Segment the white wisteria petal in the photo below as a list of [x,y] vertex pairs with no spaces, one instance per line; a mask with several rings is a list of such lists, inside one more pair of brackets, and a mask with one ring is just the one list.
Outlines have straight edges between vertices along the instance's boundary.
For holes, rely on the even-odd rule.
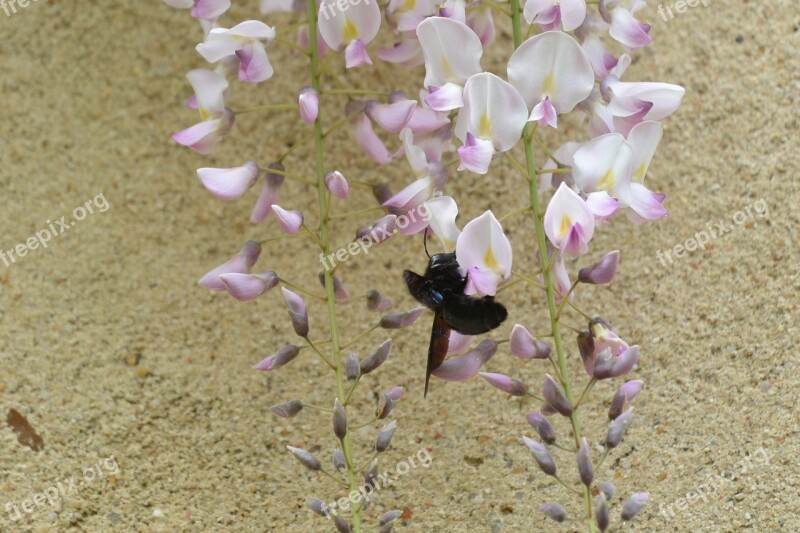
[[432,231],[440,240],[447,251],[454,251],[457,241],[461,231],[457,226],[455,222],[458,212],[458,208],[454,198],[447,196],[441,196],[429,200],[426,204],[430,214],[429,224]]
[[562,32],[550,31],[535,36],[522,43],[512,55],[508,63],[508,76],[510,83],[520,92],[529,110],[546,97],[550,98],[559,114],[570,112],[579,103],[588,98],[594,85],[594,71],[590,62],[580,45],[570,36]]
[[334,50],[340,50],[354,41],[360,40],[364,44],[371,42],[378,33],[381,22],[381,12],[377,2],[373,0],[359,3],[350,2],[345,5],[347,9],[341,9],[339,0],[322,0],[319,10],[319,31],[324,41]]
[[456,254],[460,266],[465,270],[476,268],[495,273],[499,279],[508,279],[511,273],[513,254],[511,245],[503,230],[502,226],[491,211],[486,211],[483,215],[468,222],[456,241]]
[[465,144],[457,149],[460,160],[458,171],[467,170],[481,175],[486,174],[495,153],[495,149],[491,140],[480,139],[468,132]]
[[232,168],[201,168],[197,170],[197,174],[204,187],[214,196],[223,200],[232,200],[241,196],[249,189],[255,185],[260,174],[260,169],[253,161],[246,161],[243,166]]
[[663,129],[660,123],[656,121],[645,121],[634,126],[628,135],[627,142],[631,145],[633,153],[632,164],[632,181],[642,183],[663,134]]
[[471,76],[482,71],[480,61],[483,51],[483,47],[480,40],[473,30],[463,23],[445,17],[429,17],[419,24],[416,31],[425,59],[426,75],[423,83],[424,87],[435,86],[439,87],[451,82],[462,86]]
[[464,105],[459,112],[454,133],[461,141],[466,141],[468,132],[479,139],[491,140],[496,151],[504,152],[514,147],[519,140],[528,116],[528,110],[522,97],[511,84],[491,73],[481,73],[468,78],[464,90]]
[[647,106],[643,104],[652,104],[641,120],[662,120],[677,110],[685,93],[685,89],[678,85],[656,82],[617,82],[608,86],[612,97],[607,109],[614,117],[627,117],[639,113]]
[[593,235],[595,223],[594,216],[584,200],[564,183],[562,183],[548,204],[543,221],[547,237],[554,246],[570,256],[584,255],[588,250],[588,244]]
[[225,110],[224,94],[229,85],[226,79],[218,73],[208,69],[195,69],[188,72],[186,76],[193,88],[196,98],[197,105],[203,121],[213,116],[219,116],[223,114]]
[[463,106],[463,86],[453,83],[448,83],[441,87],[429,86],[430,93],[424,100],[427,105],[432,109],[436,111],[444,112],[459,108]]
[[588,141],[576,151],[573,157],[573,176],[576,184],[583,192],[592,192],[601,190],[614,194],[625,181],[629,181],[630,166],[633,156],[632,149],[623,136],[616,133],[609,133]]

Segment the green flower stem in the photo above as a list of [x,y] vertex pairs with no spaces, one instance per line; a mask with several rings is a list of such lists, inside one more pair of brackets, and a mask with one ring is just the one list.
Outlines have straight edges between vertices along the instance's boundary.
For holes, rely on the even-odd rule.
[[[525,141],[526,168],[529,179],[530,206],[533,214],[539,254],[541,265],[548,265],[546,239],[542,218],[542,209],[538,192],[538,181],[536,177],[536,164],[531,141],[531,126],[526,124],[523,135]],[[574,404],[571,384],[569,378],[565,355],[557,313],[554,284],[550,270],[545,268],[542,274],[547,297],[548,308],[560,375],[565,394],[570,403]],[[520,0],[511,0],[511,10],[514,46],[519,47],[522,43]],[[591,493],[588,486],[582,484],[582,491],[588,529],[592,533],[597,533],[597,528],[592,511]],[[574,411],[570,418],[577,449],[581,443],[581,429],[577,415]]]
[[[319,217],[320,222],[319,235],[323,255],[327,257],[330,253],[329,208],[329,192],[325,186],[324,141],[325,134],[319,115],[314,123],[314,132],[315,160],[317,184]],[[346,401],[344,365],[341,354],[340,334],[337,320],[333,278],[332,273],[327,269],[323,269],[333,353],[338,400],[343,406]],[[310,69],[311,85],[319,94],[321,91],[317,36],[317,0],[307,0]],[[352,447],[349,431],[342,440],[342,446],[346,461],[349,492],[357,490],[356,473],[353,467]],[[360,508],[352,508],[353,531],[357,533],[361,532]]]

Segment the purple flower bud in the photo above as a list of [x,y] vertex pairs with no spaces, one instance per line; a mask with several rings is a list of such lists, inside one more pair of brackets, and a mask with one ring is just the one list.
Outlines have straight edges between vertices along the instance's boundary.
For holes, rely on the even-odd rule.
[[483,365],[496,353],[498,345],[496,341],[490,339],[486,339],[482,341],[472,350],[463,355],[451,358],[442,363],[432,374],[440,379],[447,381],[464,381],[475,376]]
[[288,445],[287,448],[298,460],[302,464],[307,468],[314,471],[318,471],[321,469],[321,465],[319,461],[315,456],[308,452],[300,448],[293,447]]
[[583,438],[577,456],[578,469],[581,481],[585,486],[591,486],[594,474],[590,450],[588,443],[585,438]]
[[347,358],[345,364],[345,372],[346,376],[349,381],[353,381],[358,378],[361,372],[359,364],[358,355],[355,353],[350,353]]
[[[336,276],[332,276],[334,292],[335,299],[340,300],[349,299],[349,292],[343,283]],[[325,275],[321,272],[318,276],[319,281],[323,288],[325,288]]]
[[334,468],[338,471],[344,471],[347,467],[345,455],[341,449],[335,449],[332,456],[332,461]]
[[619,377],[627,374],[632,371],[639,359],[639,349],[637,345],[634,345],[625,350],[622,354],[617,357],[611,371],[611,377]]
[[525,396],[527,391],[527,387],[523,382],[505,375],[497,373],[490,373],[480,372],[479,374],[490,384],[496,388],[513,396]]
[[379,529],[379,533],[389,533],[393,530],[394,524],[395,523],[390,523],[383,526]]
[[256,262],[261,252],[261,245],[256,241],[247,241],[241,251],[235,256],[226,262],[208,272],[199,280],[199,284],[211,290],[218,291],[226,291],[226,286],[220,277],[222,274],[238,273],[248,274]]
[[541,414],[537,412],[532,412],[527,417],[528,422],[537,432],[542,440],[543,441],[548,444],[554,444],[556,441],[556,435],[549,421]]
[[300,348],[294,345],[286,345],[280,349],[274,354],[264,359],[256,365],[255,364],[254,369],[265,371],[272,371],[282,367],[290,362],[299,354]]
[[377,475],[378,465],[377,460],[373,460],[365,473],[364,480],[364,487],[371,487],[374,489],[376,486]]
[[395,419],[387,424],[380,430],[376,440],[375,448],[378,453],[381,453],[387,450],[394,434],[396,430],[397,423]]
[[[391,198],[392,198],[393,194],[388,184],[382,183],[373,186],[372,189],[373,195],[378,202],[378,203],[382,205]],[[388,207],[390,213],[397,215],[403,214],[403,211],[399,209],[393,211],[391,207]]]
[[424,307],[417,307],[408,312],[396,313],[390,313],[381,318],[379,325],[385,329],[400,329],[411,326],[419,317],[426,308]]
[[324,517],[328,511],[328,508],[322,499],[314,497],[311,498],[308,498],[306,502],[309,508],[316,514]]
[[308,315],[305,302],[300,296],[282,286],[283,296],[296,334],[301,337],[306,338],[309,332],[309,328]]
[[303,403],[299,400],[292,400],[275,405],[270,408],[273,413],[284,418],[291,418],[297,415],[303,408]]
[[336,528],[339,533],[351,533],[351,527],[349,522],[340,516],[334,516],[334,523]]
[[378,311],[380,312],[385,311],[390,308],[392,303],[390,299],[383,296],[382,294],[375,290],[371,290],[367,292],[367,306],[370,311]]
[[394,400],[384,392],[379,398],[378,403],[376,409],[376,418],[380,420],[385,419],[389,414],[392,410],[394,406]]
[[556,503],[545,503],[540,506],[539,510],[543,513],[549,518],[559,523],[563,522],[567,519],[567,515],[565,510],[560,504]]
[[521,359],[545,359],[550,355],[551,349],[547,343],[538,340],[533,337],[526,328],[521,325],[517,324],[512,329],[510,336],[510,350],[512,354]]
[[302,119],[306,124],[310,125],[314,123],[318,115],[319,109],[319,94],[313,87],[303,87],[299,92],[297,99],[300,113]]
[[602,285],[610,283],[613,279],[617,271],[619,262],[619,251],[617,250],[608,253],[595,264],[580,270],[578,275],[578,279],[581,283]]
[[610,449],[612,449],[619,445],[622,440],[625,431],[629,423],[633,413],[633,408],[631,407],[625,411],[612,421],[609,427],[606,438],[606,446]]
[[649,493],[642,492],[633,494],[624,504],[621,516],[622,519],[628,521],[633,519],[643,508],[649,500]]
[[571,404],[566,397],[563,390],[548,373],[545,378],[543,389],[543,397],[555,411],[567,417],[571,416],[573,409]]
[[363,360],[360,364],[362,374],[369,374],[383,364],[387,360],[391,345],[391,339],[388,339],[379,346],[377,350]]
[[545,446],[527,437],[523,436],[523,440],[525,444],[532,453],[539,467],[546,475],[555,476],[557,470],[554,462],[550,454]]
[[402,511],[396,510],[392,510],[385,513],[380,517],[379,521],[379,525],[383,526],[388,524],[396,520],[402,516]]
[[610,523],[609,510],[604,494],[601,492],[597,500],[595,511],[595,517],[597,525],[601,532],[605,532],[608,528]]
[[258,274],[232,273],[222,274],[218,277],[224,284],[229,294],[239,301],[249,301],[254,299],[275,287],[279,282],[278,275],[272,271],[268,271]]
[[329,172],[325,177],[325,183],[326,187],[334,197],[341,199],[346,199],[349,195],[349,185],[343,174],[337,170],[338,171]]
[[404,387],[392,387],[384,393],[389,397],[395,402],[399,401],[401,399],[404,392]]
[[345,410],[339,401],[335,398],[333,416],[333,429],[334,433],[339,440],[343,440],[347,433],[347,419]]
[[622,412],[626,410],[628,406],[628,402],[632,400],[640,391],[643,385],[643,381],[639,380],[633,380],[622,384],[612,400],[608,415],[609,419],[613,420],[619,416]]
[[612,356],[611,349],[609,348],[605,348],[596,355],[593,368],[593,377],[598,380],[607,379],[611,377],[616,358]]
[[607,502],[612,501],[616,493],[616,488],[614,484],[607,481],[599,482],[598,486],[599,490],[603,493]]

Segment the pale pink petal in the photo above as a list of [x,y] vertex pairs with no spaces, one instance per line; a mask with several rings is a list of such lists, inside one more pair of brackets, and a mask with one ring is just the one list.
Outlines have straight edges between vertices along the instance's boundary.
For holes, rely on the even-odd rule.
[[464,381],[473,377],[477,374],[482,366],[493,356],[497,349],[497,343],[489,340],[484,340],[476,348],[465,354],[444,361],[440,367],[431,373],[440,379],[447,381]]
[[271,208],[277,219],[280,226],[286,233],[293,234],[297,233],[303,224],[303,216],[298,210],[286,210],[277,205],[272,205]]
[[226,286],[220,278],[221,275],[231,273],[241,273],[245,274],[249,273],[252,267],[256,262],[261,251],[261,247],[259,243],[255,241],[248,241],[239,253],[228,261],[205,274],[198,283],[209,289],[217,291],[222,291],[226,290]]
[[619,209],[618,201],[610,196],[606,191],[599,191],[588,194],[586,200],[586,204],[594,216],[596,220],[606,220],[615,214]]
[[300,114],[303,121],[309,125],[313,124],[316,120],[319,110],[319,95],[316,90],[311,87],[304,87],[299,91],[297,100]]
[[248,160],[243,166],[229,169],[207,168],[201,168],[197,170],[197,174],[204,187],[213,195],[223,200],[232,200],[239,197],[255,184],[260,174],[260,168],[253,162]]
[[441,87],[429,86],[429,94],[425,99],[425,103],[432,109],[436,111],[444,112],[459,108],[463,106],[463,87],[454,83],[448,83]]
[[686,90],[679,86],[665,83],[653,82],[617,82],[609,86],[612,98],[608,106],[609,112],[616,117],[627,117],[641,112],[643,103],[648,103],[652,105],[640,120],[661,120],[673,113],[679,106]]
[[386,206],[395,207],[407,211],[415,208],[432,197],[434,190],[433,182],[432,178],[426,176],[415,181],[393,196],[381,204]]
[[274,272],[266,272],[259,274],[228,273],[218,276],[224,284],[228,292],[236,299],[240,301],[249,301],[254,299],[263,294],[278,284],[278,275]]
[[214,20],[218,18],[228,10],[231,4],[230,0],[197,0],[191,12],[191,15],[196,18],[210,20]]
[[496,29],[493,17],[493,13],[492,9],[483,8],[485,9],[477,9],[468,13],[466,23],[474,32],[479,38],[481,44],[485,47],[494,41],[496,34]]
[[175,142],[188,147],[201,154],[206,155],[212,152],[214,148],[221,138],[219,131],[221,124],[220,118],[199,123],[187,129],[173,135],[172,138]]
[[548,96],[534,107],[529,118],[529,121],[534,121],[538,122],[539,126],[543,128],[549,126],[557,129],[557,116],[556,111],[552,104],[551,100]]
[[593,235],[594,227],[594,217],[583,199],[573,191],[563,182],[557,190],[547,207],[544,218],[545,233],[552,244],[569,255],[575,256],[586,253],[588,249],[588,244]]
[[267,80],[273,75],[274,71],[272,66],[269,61],[266,51],[262,43],[258,42],[253,42],[252,44],[237,51],[236,55],[240,60],[240,66],[238,76],[240,81],[259,83]]
[[586,5],[585,0],[560,0],[560,9],[561,23],[564,31],[572,31],[581,26],[586,16]]
[[450,334],[447,355],[455,355],[460,354],[467,350],[475,337],[474,336],[462,334],[456,331],[451,331]]
[[422,133],[428,133],[436,131],[450,123],[446,113],[437,112],[431,109],[417,107],[413,112],[411,117],[407,125],[415,134]]
[[622,7],[617,7],[611,10],[611,27],[609,31],[609,35],[624,46],[630,49],[635,49],[649,44],[653,39],[648,35],[652,26],[638,21],[629,10]]
[[227,80],[222,76],[216,72],[206,69],[196,69],[188,72],[186,76],[193,88],[198,109],[205,114],[204,120],[212,116],[217,117],[223,114],[225,110],[224,94],[228,86]]
[[374,131],[370,120],[365,115],[361,115],[353,121],[355,139],[357,143],[365,153],[368,156],[377,163],[385,164],[391,161],[391,155],[381,140]]
[[337,170],[329,173],[325,176],[325,182],[326,186],[333,196],[343,200],[349,197],[349,185],[343,174]]
[[365,44],[361,39],[350,41],[345,51],[346,68],[354,68],[366,64],[372,65],[372,62],[366,50]]
[[279,171],[284,171],[283,166],[279,163],[273,163],[267,169],[260,194],[251,214],[251,222],[255,224],[260,223],[268,217],[272,212],[271,208],[273,204],[277,204],[279,199],[278,195],[280,188],[284,181],[284,176],[270,171],[273,168]]
[[467,270],[466,274],[467,280],[467,284],[463,292],[468,295],[493,296],[496,294],[498,285],[500,281],[500,276],[492,271],[474,267]]
[[487,172],[495,151],[492,141],[476,138],[471,133],[467,133],[466,143],[457,150],[460,160],[459,171],[466,169],[478,174],[486,174]]
[[386,104],[380,104],[376,102],[371,102],[367,105],[366,110],[367,116],[380,127],[385,131],[394,133],[399,132],[404,128],[410,119],[413,112],[416,107],[417,102],[413,100],[401,100],[397,102]]
[[406,39],[396,44],[391,48],[385,49],[378,49],[377,53],[378,57],[384,61],[406,67],[411,67],[420,65],[424,63],[424,58],[421,47],[417,39]]
[[662,204],[663,200],[662,196],[649,190],[643,185],[639,183],[633,182],[624,196],[620,197],[620,206],[631,208],[627,215],[635,222],[659,220],[669,213]]

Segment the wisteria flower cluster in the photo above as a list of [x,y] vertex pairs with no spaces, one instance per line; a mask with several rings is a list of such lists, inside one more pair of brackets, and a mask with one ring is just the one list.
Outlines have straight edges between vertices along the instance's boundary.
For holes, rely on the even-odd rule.
[[[230,0],[164,0],[172,7],[186,9],[199,21],[204,36],[195,49],[207,64],[186,74],[194,92],[186,105],[199,113],[200,122],[172,136],[176,142],[206,155],[232,133],[236,116],[249,112],[296,113],[300,140],[277,159],[262,166],[252,160],[230,168],[201,168],[196,172],[202,185],[220,200],[237,200],[261,182],[250,220],[255,224],[274,222],[283,235],[246,243],[239,253],[201,278],[200,285],[243,301],[252,300],[279,286],[298,344],[287,344],[255,366],[259,371],[274,372],[303,353],[315,354],[331,370],[335,392],[330,406],[315,406],[295,398],[273,406],[272,412],[287,419],[310,409],[330,415],[335,442],[330,468],[305,449],[288,447],[303,466],[333,479],[352,493],[373,483],[378,459],[388,448],[397,423],[387,418],[404,391],[396,387],[376,395],[375,415],[367,422],[354,421],[356,387],[387,360],[392,342],[389,337],[361,359],[353,350],[370,343],[373,332],[407,328],[419,318],[425,307],[387,314],[392,302],[375,289],[362,296],[369,310],[382,314],[374,326],[345,341],[341,327],[340,304],[355,300],[343,283],[344,256],[386,241],[395,234],[431,236],[458,261],[456,284],[467,302],[491,301],[513,286],[525,286],[542,297],[550,323],[533,334],[524,324],[513,324],[506,340],[477,339],[440,309],[444,297],[433,289],[427,303],[450,328],[444,338],[447,357],[431,374],[444,381],[463,381],[479,375],[499,391],[539,403],[526,418],[530,428],[522,440],[540,470],[579,498],[587,530],[606,531],[611,526],[616,487],[594,473],[621,442],[634,414],[633,402],[644,386],[641,380],[626,380],[640,360],[640,347],[628,344],[604,318],[587,315],[576,300],[586,286],[611,284],[619,267],[620,251],[596,254],[592,244],[594,233],[622,215],[635,225],[666,217],[665,195],[644,185],[647,172],[663,133],[661,121],[678,109],[685,91],[677,85],[651,81],[623,81],[634,51],[651,43],[650,26],[640,19],[645,0],[509,0],[391,0],[383,6],[373,0],[261,0],[260,10],[265,21],[291,21],[277,28],[257,19],[223,27]],[[490,210],[461,226],[456,199],[446,194],[448,178],[480,180],[501,168],[514,170],[507,184],[523,186],[530,205],[499,217]],[[285,46],[293,59],[307,62],[308,76],[291,102],[271,102],[235,112],[228,105],[233,82],[260,84],[279,74],[269,60],[273,46]],[[269,270],[255,269],[262,245],[278,238],[293,238],[316,248],[323,267],[319,277],[324,292]],[[347,128],[367,159],[375,164],[407,164],[409,182],[399,184],[344,177],[350,173],[330,164],[326,144],[330,134]],[[607,433],[599,440],[583,434],[580,417],[597,382],[623,378],[611,400]],[[535,388],[522,379],[482,370],[505,343],[516,359],[544,361]],[[512,265],[513,248],[501,221],[526,213],[530,216],[530,235],[537,248],[535,265]],[[372,499],[363,496],[344,514],[330,511],[320,498],[309,498],[309,507],[343,532],[361,531]],[[409,71],[408,87],[359,87],[367,77],[359,74],[379,60]],[[314,191],[319,209],[308,217],[283,200],[281,190],[287,180]],[[359,462],[354,456],[352,429],[380,423],[372,455]],[[370,187],[378,203],[342,213],[332,211],[350,200],[350,186]],[[380,211],[382,216],[355,229],[354,236],[337,243],[332,224]],[[614,515],[625,521],[635,518],[650,497],[644,491],[628,496]],[[308,147],[313,155],[315,171],[313,180],[286,169],[293,157]],[[306,301],[325,306],[329,321],[313,341]],[[550,151],[546,140],[567,121],[580,136]],[[568,504],[543,502],[540,511],[557,522],[566,521]],[[489,73],[482,64],[485,50],[505,52],[506,62]],[[374,527],[389,532],[401,513],[387,510]],[[496,16],[507,20],[512,29],[512,43],[498,38]],[[343,118],[325,116],[323,109],[339,105]],[[564,321],[569,313],[586,324],[575,328]],[[575,331],[575,344],[565,341],[564,328]],[[578,369],[585,374],[583,387],[573,378]],[[378,45],[391,39],[396,43],[388,48]],[[566,265],[581,265],[575,274]]]

